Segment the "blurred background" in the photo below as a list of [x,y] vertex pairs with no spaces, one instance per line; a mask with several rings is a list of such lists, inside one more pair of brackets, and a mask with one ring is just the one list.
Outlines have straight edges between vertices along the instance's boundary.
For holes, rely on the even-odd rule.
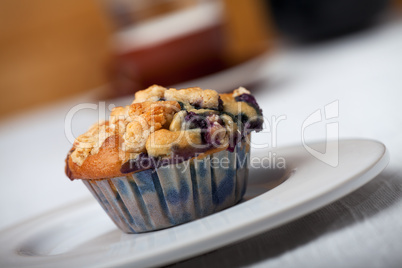
[[282,46],[291,43],[315,43],[360,31],[372,26],[386,14],[401,11],[402,1],[374,0],[340,0],[336,1],[318,0],[110,0],[1,0],[0,8],[0,118],[80,94],[89,92],[97,98],[102,99],[127,95],[156,83],[164,86],[179,85],[198,78],[232,70],[239,66],[247,65],[247,71],[238,72],[230,78],[223,78],[218,82],[205,85],[224,91],[236,86],[255,83],[251,77],[259,65],[261,57],[268,57]]
[[[339,138],[368,138],[383,142],[389,150],[392,161],[383,173],[358,191],[325,208],[280,229],[269,232],[259,240],[241,243],[230,250],[218,250],[207,258],[199,257],[193,263],[217,265],[215,261],[229,261],[226,266],[243,266],[265,260],[278,267],[326,267],[330,263],[337,267],[349,266],[358,267],[401,267],[402,149],[401,131],[402,97],[402,0],[0,0],[0,229],[13,226],[18,222],[92,198],[88,190],[78,181],[71,182],[64,174],[65,158],[72,145],[68,135],[69,128],[75,137],[84,132],[110,107],[130,104],[135,91],[156,84],[178,87],[199,86],[224,92],[242,86],[249,88],[256,97],[266,117],[264,130],[252,136],[253,145],[271,144],[270,148],[301,144],[303,135],[307,143],[326,139],[326,120],[303,129],[303,123],[314,112],[335,101],[339,101],[339,118],[332,118],[327,122],[339,122]],[[97,104],[99,109],[74,109],[87,102]],[[275,129],[268,125],[276,118],[283,118]]]

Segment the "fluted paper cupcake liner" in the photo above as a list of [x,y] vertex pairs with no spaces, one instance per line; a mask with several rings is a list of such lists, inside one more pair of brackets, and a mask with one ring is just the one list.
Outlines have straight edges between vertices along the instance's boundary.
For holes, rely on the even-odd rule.
[[135,173],[128,176],[99,180],[82,180],[109,216],[121,230],[127,233],[141,233],[170,227],[212,214],[234,205],[242,199],[246,189],[248,176],[249,154],[249,146],[244,142],[236,146],[234,152],[223,151],[209,155],[201,159],[192,159],[179,164],[168,165]]

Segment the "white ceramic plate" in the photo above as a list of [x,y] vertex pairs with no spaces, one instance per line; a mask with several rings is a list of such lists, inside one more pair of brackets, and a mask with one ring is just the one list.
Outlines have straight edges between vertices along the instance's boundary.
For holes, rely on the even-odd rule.
[[385,146],[379,142],[366,140],[348,140],[339,142],[339,163],[337,167],[332,167],[311,156],[303,146],[297,146],[271,150],[271,157],[268,152],[252,153],[252,157],[265,157],[265,165],[273,164],[273,151],[277,160],[282,156],[286,165],[284,169],[251,168],[249,186],[245,200],[240,204],[208,217],[172,228],[144,234],[125,234],[118,230],[94,200],[84,200],[37,217],[0,233],[0,267],[105,267],[128,266],[137,267],[167,264],[207,252],[232,242],[249,237],[295,219],[334,201],[360,187],[381,172],[388,163],[388,156]]

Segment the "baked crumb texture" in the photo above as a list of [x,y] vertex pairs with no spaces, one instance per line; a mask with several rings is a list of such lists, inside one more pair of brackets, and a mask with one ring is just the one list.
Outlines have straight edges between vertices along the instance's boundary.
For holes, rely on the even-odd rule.
[[237,143],[247,138],[250,131],[260,131],[263,123],[262,112],[254,98],[247,89],[241,87],[228,94],[219,94],[213,90],[196,87],[177,90],[173,88],[168,89],[157,85],[153,85],[147,89],[137,92],[131,105],[124,107],[116,107],[112,110],[109,120],[96,123],[85,133],[79,136],[75,141],[66,159],[66,173],[70,179],[100,179],[116,177],[165,164],[177,163],[198,156],[222,150],[233,151]]

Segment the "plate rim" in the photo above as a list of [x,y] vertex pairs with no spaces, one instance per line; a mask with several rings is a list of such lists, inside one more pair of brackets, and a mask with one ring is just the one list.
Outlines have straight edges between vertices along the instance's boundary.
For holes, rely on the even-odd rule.
[[[206,253],[239,240],[246,239],[259,233],[270,230],[281,225],[297,219],[307,214],[315,211],[351,193],[377,176],[387,165],[389,161],[389,151],[383,143],[376,140],[368,139],[342,139],[338,142],[370,142],[381,146],[383,150],[381,155],[371,164],[358,172],[355,175],[341,181],[339,186],[330,188],[316,196],[314,196],[293,205],[273,216],[269,214],[263,216],[254,221],[249,221],[239,225],[231,226],[216,237],[206,236],[194,242],[188,244],[176,243],[171,247],[158,250],[158,258],[149,263],[149,257],[136,255],[130,256],[125,255],[115,259],[102,263],[102,266],[120,266],[131,265],[152,266],[165,265],[176,262]],[[4,229],[0,231],[0,241],[3,240],[2,235],[14,229],[19,229],[28,226],[33,223],[44,219],[65,210],[70,210],[79,205],[90,205],[97,204],[88,197],[70,203],[43,213]],[[296,144],[283,147],[274,148],[278,150],[296,149],[302,145]],[[262,199],[271,191],[268,191],[242,204],[256,200]],[[171,253],[180,250],[185,250],[178,257]],[[267,226],[264,221],[272,221],[274,217],[278,218],[273,224],[272,222]],[[230,208],[216,214],[225,213],[229,213]],[[51,265],[55,262],[43,263],[43,265]],[[25,262],[19,264],[26,266]],[[35,262],[32,266],[39,265]],[[324,199],[319,202],[316,201],[319,199]],[[201,221],[206,218],[196,220]],[[319,141],[315,143],[320,143],[323,141]]]
[[[221,236],[230,234],[231,236],[226,238],[226,239],[223,243],[222,241],[211,246],[210,239],[206,238],[201,241],[210,243],[204,247],[204,250],[197,250],[197,252],[186,254],[179,258],[169,258],[171,259],[158,262],[153,262],[151,266],[167,265],[207,253],[223,246],[251,237],[255,235],[272,229],[302,217],[319,209],[326,206],[355,191],[373,179],[385,169],[389,162],[389,151],[385,144],[377,140],[361,138],[359,139],[340,139],[339,142],[365,141],[375,143],[383,147],[383,153],[374,164],[362,170],[352,177],[342,182],[341,186],[331,189],[317,197],[312,198],[301,204],[298,204],[285,211],[281,211],[282,218],[284,213],[289,214],[285,220],[280,220],[266,228],[262,227],[262,223],[266,221],[271,216],[267,215],[258,221],[250,222],[245,226],[240,226],[229,231],[225,232]],[[278,148],[284,150],[289,148],[302,147],[300,145],[292,145]],[[240,233],[243,231],[248,231],[247,234],[233,237],[233,233]],[[315,204],[314,203],[319,198],[326,198],[326,201]],[[353,188],[347,191],[342,191],[342,189],[346,188],[352,184]],[[116,265],[122,266],[131,264],[126,261]],[[262,198],[270,191],[268,191],[254,198]],[[302,211],[298,210],[302,205],[307,206],[310,206]],[[295,210],[297,211],[297,216],[290,216]],[[313,142],[315,145],[324,141]],[[200,239],[196,245],[200,246]],[[260,225],[258,229],[254,227]],[[226,210],[221,212],[224,213],[228,211]],[[143,265],[143,263],[138,264]]]

